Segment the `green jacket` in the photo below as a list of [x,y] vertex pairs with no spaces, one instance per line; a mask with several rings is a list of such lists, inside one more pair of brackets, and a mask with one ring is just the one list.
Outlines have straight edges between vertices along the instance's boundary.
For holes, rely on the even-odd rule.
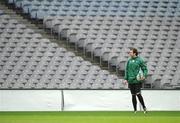
[[137,56],[138,57],[132,58],[130,58],[127,63],[125,71],[125,75],[124,79],[128,81],[129,84],[138,83],[142,81],[138,81],[136,78],[136,77],[139,72],[140,69],[140,67],[143,72],[144,77],[146,78],[148,73],[147,67],[146,64],[143,59]]

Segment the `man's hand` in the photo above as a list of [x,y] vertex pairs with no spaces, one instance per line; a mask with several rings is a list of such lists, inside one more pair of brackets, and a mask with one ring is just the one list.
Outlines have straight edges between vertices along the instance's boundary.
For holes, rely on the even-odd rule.
[[139,79],[141,80],[145,80],[145,77],[143,76]]
[[129,81],[125,80],[124,79],[123,84],[127,85],[129,83],[127,82]]

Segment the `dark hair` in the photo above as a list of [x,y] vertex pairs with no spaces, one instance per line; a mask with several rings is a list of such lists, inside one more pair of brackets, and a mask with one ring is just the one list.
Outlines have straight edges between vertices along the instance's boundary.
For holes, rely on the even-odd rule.
[[134,51],[132,52],[136,54],[137,57],[138,55],[138,50],[135,48],[130,48],[130,50]]

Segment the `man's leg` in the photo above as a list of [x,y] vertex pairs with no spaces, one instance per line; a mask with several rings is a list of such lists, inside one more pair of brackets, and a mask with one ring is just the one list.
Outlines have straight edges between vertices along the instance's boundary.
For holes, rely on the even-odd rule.
[[137,106],[136,93],[136,85],[134,84],[129,84],[129,86],[132,96],[132,100],[134,111],[135,114],[137,110]]
[[145,114],[146,112],[146,106],[145,106],[143,98],[141,94],[139,93],[138,92],[137,96],[143,108],[144,112]]
[[144,102],[142,95],[139,93],[138,92],[137,96],[143,108],[146,108]]
[[136,113],[137,109],[137,104],[136,95],[134,94],[132,94],[132,101],[135,113]]

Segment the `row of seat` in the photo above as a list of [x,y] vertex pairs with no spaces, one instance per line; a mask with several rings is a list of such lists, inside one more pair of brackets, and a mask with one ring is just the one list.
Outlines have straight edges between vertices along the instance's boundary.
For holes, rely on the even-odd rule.
[[[127,18],[120,17],[127,21],[117,21],[119,29],[115,28],[111,30],[109,25],[114,24],[113,19],[105,20],[105,24],[102,26],[97,26],[98,24],[100,25],[104,22],[103,18],[107,18],[107,16],[103,17],[95,16],[90,19],[88,16],[84,17],[75,16],[74,19],[70,18],[74,16],[59,16],[54,18],[56,19],[51,19],[54,17],[47,17],[44,20],[44,24],[49,26],[53,31],[57,32],[60,36],[65,37],[71,42],[75,42],[78,46],[83,47],[85,51],[89,51],[95,56],[100,57],[100,63],[103,61],[108,61],[110,65],[115,65],[121,69],[124,70],[125,63],[129,55],[126,53],[130,47],[136,47],[140,50],[141,56],[145,58],[148,62],[149,74],[153,79],[149,80],[153,83],[157,83],[159,80],[161,84],[156,86],[164,88],[172,88],[172,85],[178,85],[178,81],[175,82],[173,78],[176,74],[175,70],[168,71],[164,71],[164,69],[170,69],[172,63],[176,68],[179,63],[178,61],[179,57],[177,54],[179,54],[179,39],[178,41],[179,33],[179,17],[176,17],[175,19],[167,17],[168,18],[165,22],[166,18],[160,17],[159,18],[163,18],[164,23],[160,19],[153,21],[146,21],[145,18],[141,17],[139,27],[137,25],[135,30],[127,26],[130,25],[134,26],[133,19],[129,22]],[[162,61],[166,62],[173,61],[168,64],[169,65],[163,66],[161,64],[163,62],[159,62],[162,58],[166,61]],[[96,25],[96,29],[92,29],[92,33],[97,35],[92,35],[90,28],[94,25]],[[142,32],[146,35],[142,35],[142,33],[137,33],[141,28],[145,29]],[[118,38],[114,35],[120,34],[122,38]],[[122,31],[121,26],[127,25]],[[117,47],[112,47],[113,44],[117,45]],[[162,52],[170,52],[167,54]],[[78,22],[82,24],[78,25]],[[77,24],[77,27],[73,26]],[[149,30],[152,30],[150,34]],[[100,36],[102,38],[96,38]],[[140,42],[142,43],[138,43],[140,38]],[[122,34],[125,33],[124,37]],[[114,18],[113,16],[109,18]],[[91,44],[87,46],[86,44]],[[80,28],[79,30],[76,28]],[[112,30],[109,32],[107,31]],[[153,20],[153,18],[150,19]]]
[[[131,43],[132,45],[139,42],[141,44],[135,44],[137,45],[141,48],[145,45],[143,44],[147,44],[147,47],[145,48],[151,48],[151,49],[155,46],[153,46],[156,42],[152,42],[152,41],[149,40],[162,40],[161,42],[157,42],[159,45],[157,46],[160,47],[164,47],[164,45],[167,49],[169,46],[170,45],[165,45],[167,39],[171,41],[168,42],[173,45],[174,45],[178,37],[178,32],[174,30],[174,29],[171,22],[170,24],[170,28],[166,30],[167,29],[163,30],[163,29],[159,31],[153,30],[150,32],[146,30],[142,31],[135,30],[131,28],[128,30],[120,30],[121,26],[116,29],[111,29],[106,30],[104,29],[100,29],[103,27],[99,26],[98,25],[96,29],[91,29],[91,28],[96,21],[92,21],[88,23],[85,27],[82,22],[87,23],[83,21],[78,21],[82,23],[80,26],[76,23],[72,23],[76,21],[67,21],[67,23],[66,25],[66,21],[60,20],[54,20],[54,22],[56,23],[52,24],[56,26],[49,26],[55,31],[59,31],[57,30],[62,27],[62,29],[58,32],[57,33],[61,34],[61,36],[68,38],[72,42],[78,42],[78,45],[81,46],[86,46],[86,44],[84,45],[83,43],[86,43],[86,40],[81,44],[81,42],[79,42],[79,39],[83,38],[87,39],[89,43],[95,42],[105,43],[109,44],[108,48],[109,47],[113,47],[109,45],[115,44],[117,46],[119,43],[119,48],[123,48],[122,47],[125,42],[130,46]],[[76,40],[76,39],[73,35],[79,36],[81,37]],[[91,40],[88,40],[88,35],[92,36],[90,39],[92,38],[92,42]],[[61,30],[63,31],[63,27],[66,31],[66,33],[62,33]],[[148,40],[151,42],[145,42],[142,40]],[[104,36],[102,39],[97,37],[102,37],[102,33]],[[45,25],[46,27],[46,21],[44,21]],[[49,20],[48,23],[51,25]],[[86,28],[86,26],[87,26],[89,27]],[[162,24],[160,23],[159,23],[160,25]],[[175,25],[178,26],[178,25],[179,24]],[[97,40],[93,40],[96,39],[97,38]],[[172,27],[172,32],[171,30]]]
[[43,5],[45,6],[49,6],[53,5],[60,6],[63,4],[63,5],[70,6],[74,5],[75,6],[79,6],[83,5],[88,7],[88,6],[92,5],[97,7],[101,5],[98,4],[101,4],[103,6],[115,6],[115,7],[123,5],[126,6],[130,6],[128,5],[136,7],[141,6],[145,6],[151,4],[155,6],[156,6],[160,3],[165,4],[171,3],[171,5],[177,4],[180,1],[176,0],[170,0],[172,1],[166,0],[133,0],[135,1],[127,0],[112,0],[114,1],[110,0],[67,0],[69,1],[63,0],[8,0],[8,3],[14,3],[18,6],[23,6],[29,4],[33,4],[39,6]]
[[[97,66],[93,65],[89,62],[83,60],[83,58],[75,56],[75,53],[69,52],[65,49],[59,47],[56,43],[52,43],[47,39],[43,39],[41,35],[41,37],[34,37],[35,34],[40,35],[31,30],[30,32],[31,38],[26,37],[26,30],[29,28],[21,29],[20,27],[21,32],[15,32],[18,28],[19,23],[12,19],[8,17],[6,24],[10,26],[4,26],[2,32],[0,35],[0,56],[1,54],[0,63],[0,88],[3,89],[64,89],[117,89],[124,88],[122,83],[122,79],[120,79],[115,75],[111,75],[108,71],[104,70]],[[19,38],[14,38],[13,36],[14,34],[19,35]],[[5,19],[3,14],[2,18],[0,15],[1,20]],[[8,34],[8,36],[4,36]],[[24,32],[21,31],[24,30]]]
[[109,15],[110,16],[130,16],[134,17],[138,16],[139,17],[150,16],[154,16],[155,14],[161,17],[164,16],[174,17],[175,16],[180,16],[176,11],[180,11],[178,6],[180,5],[179,1],[156,1],[158,0],[152,1],[143,0],[139,1],[92,1],[94,2],[88,1],[83,1],[85,2],[79,1],[69,1],[63,0],[61,1],[56,1],[52,2],[42,1],[41,2],[35,1],[15,1],[15,3],[16,7],[21,8],[22,8],[24,13],[32,15],[31,16],[31,18],[43,19],[45,16],[50,15],[70,15],[74,16],[78,15],[83,16],[89,15],[87,16],[94,16],[98,15],[105,16]]
[[[33,6],[39,6],[38,10],[36,8],[30,13],[32,18],[44,19],[44,26],[50,28],[52,32],[58,33],[59,38],[63,37],[67,39],[67,42],[75,43],[75,48],[83,47],[85,55],[87,51],[91,53],[92,58],[96,57],[100,57],[100,64],[104,61],[108,61],[108,65],[115,65],[117,69],[123,70],[128,57],[127,51],[128,52],[130,47],[134,47],[138,48],[140,52],[140,56],[144,57],[147,62],[149,70],[149,75],[148,82],[160,88],[176,88],[179,84],[177,77],[176,77],[178,73],[176,68],[178,67],[180,58],[178,54],[180,50],[179,43],[179,31],[180,21],[179,1],[159,1],[155,0],[151,1],[147,0],[135,1],[124,0],[120,1],[118,5],[113,4],[105,2],[85,2],[83,2],[87,4],[80,4],[76,1],[69,1],[67,2],[63,0],[56,3],[62,3],[59,7],[61,11],[46,11],[51,9],[51,5],[39,4],[29,4],[27,1],[27,4],[23,4],[22,8],[30,8]],[[78,11],[73,13],[72,8]],[[103,6],[107,6],[106,10]],[[78,8],[78,5],[83,6]],[[39,8],[43,8],[40,10],[39,12]],[[167,68],[170,71],[166,71]],[[146,10],[143,8],[147,8]]]

